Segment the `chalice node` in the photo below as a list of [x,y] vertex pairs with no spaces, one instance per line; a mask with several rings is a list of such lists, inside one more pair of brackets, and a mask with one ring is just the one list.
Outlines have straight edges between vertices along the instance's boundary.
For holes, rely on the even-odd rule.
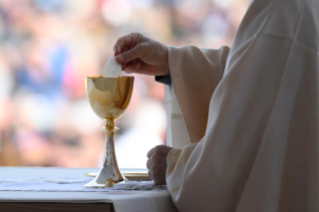
[[106,136],[106,147],[103,165],[98,175],[90,182],[83,186],[90,187],[112,187],[114,184],[126,181],[119,169],[117,162],[114,145],[114,133],[119,128],[115,127],[114,120],[120,117],[126,110],[130,102],[132,94],[134,81],[134,77],[128,76],[123,76],[116,78],[90,77],[85,78],[86,91],[91,106],[94,112],[101,118],[106,120],[106,124],[103,128]]

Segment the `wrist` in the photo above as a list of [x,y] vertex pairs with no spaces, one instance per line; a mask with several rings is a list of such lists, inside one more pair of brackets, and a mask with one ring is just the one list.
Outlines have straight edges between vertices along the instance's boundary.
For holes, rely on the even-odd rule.
[[165,64],[164,67],[164,76],[169,76],[170,74],[169,66],[168,51],[168,47],[165,45],[163,45],[164,49],[164,60],[163,64]]

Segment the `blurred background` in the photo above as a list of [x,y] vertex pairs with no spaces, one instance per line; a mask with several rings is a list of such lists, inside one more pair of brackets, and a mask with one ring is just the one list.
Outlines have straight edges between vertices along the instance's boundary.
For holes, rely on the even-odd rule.
[[[93,112],[86,97],[84,82],[84,77],[96,75],[113,52],[113,45],[119,37],[132,32],[140,32],[167,45],[180,46],[191,44],[206,48],[218,48],[223,45],[231,46],[236,31],[250,0],[79,0],[0,0],[0,166],[47,166],[70,167],[98,167],[101,163],[104,146],[104,133],[101,129],[104,123]],[[166,119],[163,101],[164,97],[163,85],[155,82],[153,77],[137,75],[135,80],[134,91],[131,103],[126,113],[115,123],[120,129],[116,134],[116,149],[120,168],[146,168],[146,152],[155,145],[165,144],[166,128]]]

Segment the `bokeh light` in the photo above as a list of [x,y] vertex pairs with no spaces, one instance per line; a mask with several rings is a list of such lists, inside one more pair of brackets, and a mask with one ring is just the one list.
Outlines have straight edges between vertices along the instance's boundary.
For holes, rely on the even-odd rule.
[[[0,0],[0,162],[0,166],[48,166],[71,167],[97,167],[101,162],[104,146],[103,121],[98,118],[90,108],[85,92],[84,77],[97,75],[102,66],[113,53],[113,45],[119,37],[132,32],[138,32],[168,45],[179,46],[192,44],[205,48],[218,48],[223,45],[231,45],[238,26],[247,8],[248,0],[89,0]],[[120,130],[116,135],[116,147],[120,168],[145,168],[147,151],[155,145],[165,144],[166,128],[166,119],[163,101],[164,97],[163,85],[155,82],[153,77],[137,75],[136,77],[132,101],[126,113],[116,123]]]

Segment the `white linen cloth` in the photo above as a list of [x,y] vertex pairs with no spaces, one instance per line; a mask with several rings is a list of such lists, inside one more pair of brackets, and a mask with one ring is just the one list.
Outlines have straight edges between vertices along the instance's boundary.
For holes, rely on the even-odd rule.
[[78,178],[59,178],[53,177],[51,178],[43,177],[25,178],[15,177],[13,178],[0,179],[0,191],[37,191],[60,192],[64,192],[68,191],[73,192],[108,192],[116,190],[118,191],[139,190],[157,190],[166,189],[166,186],[155,185],[153,181],[129,181],[125,183],[116,184],[110,188],[107,187],[103,188],[88,188],[82,185],[89,183],[93,179],[92,177]]
[[167,158],[167,183],[172,198],[179,211],[184,212],[202,211],[231,212],[274,212],[278,211],[297,212],[319,212],[319,0],[255,0],[251,4],[240,26],[231,50],[227,47],[223,47],[218,50],[200,49],[194,46],[187,46],[179,48],[169,47],[169,65],[174,88],[192,143],[180,149],[172,149]]
[[[92,179],[91,177],[83,177],[85,173],[98,171],[98,169],[90,169],[50,168],[0,167],[0,202],[49,202],[72,203],[112,203],[116,212],[135,212],[139,211],[160,212],[177,212],[166,189],[155,189],[151,182],[130,182],[126,184],[117,185],[113,188],[95,189],[83,187],[85,183]],[[140,188],[144,187],[147,190],[133,190],[138,187]]]

